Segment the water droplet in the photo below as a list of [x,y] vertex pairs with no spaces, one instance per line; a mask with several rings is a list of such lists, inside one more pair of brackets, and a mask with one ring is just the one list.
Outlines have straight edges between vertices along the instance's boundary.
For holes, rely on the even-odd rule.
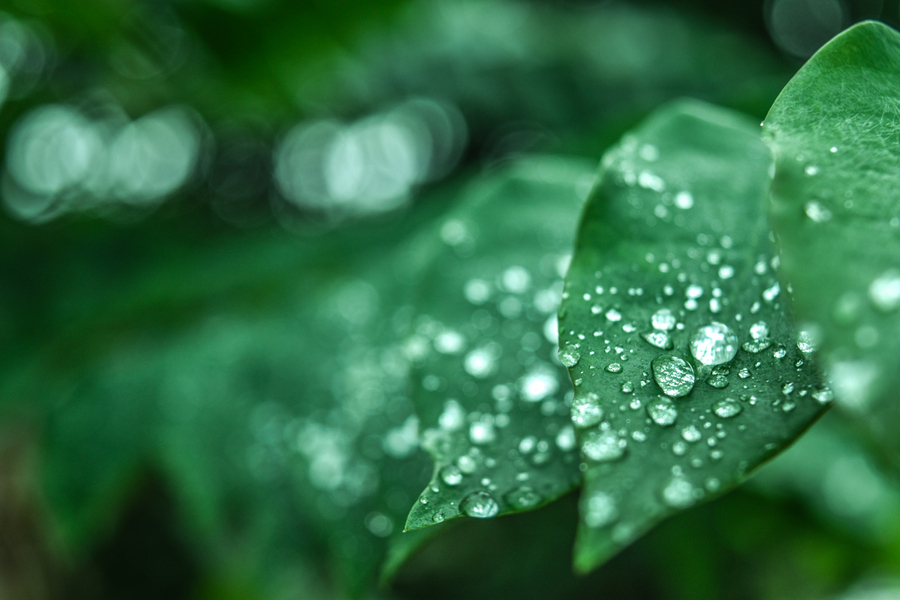
[[462,481],[463,475],[459,468],[454,465],[447,465],[440,470],[440,477],[444,483],[450,486],[456,486]]
[[495,499],[488,492],[482,491],[477,491],[469,494],[460,502],[460,511],[464,514],[471,517],[484,519],[491,518],[497,515],[499,511],[499,507]]
[[685,455],[688,449],[687,444],[683,441],[679,440],[672,443],[672,452],[677,456],[681,456]]
[[694,199],[692,195],[689,191],[682,191],[677,194],[676,195],[674,200],[675,206],[683,210],[690,209],[694,203]]
[[719,278],[725,280],[729,279],[734,276],[734,268],[728,265],[724,265],[718,270],[718,274]]
[[819,173],[819,169],[817,166],[813,165],[807,165],[804,170],[805,173],[810,176],[813,176]]
[[623,370],[621,364],[617,363],[609,363],[611,364],[607,365],[606,370],[611,373],[619,373]]
[[900,305],[900,271],[893,269],[887,271],[871,282],[869,289],[869,296],[875,307],[883,312],[894,312]]
[[595,429],[589,431],[584,435],[581,449],[583,454],[588,458],[597,462],[606,462],[618,460],[624,455],[626,446],[625,440],[618,437],[616,433],[608,429],[600,430]]
[[602,492],[598,492],[590,495],[587,499],[582,501],[583,509],[583,517],[586,525],[593,528],[600,528],[612,524],[618,517],[618,511],[615,500],[608,494]]
[[434,338],[434,346],[437,351],[443,354],[450,354],[452,355],[460,353],[466,346],[466,338],[458,332],[451,330],[444,330]]
[[699,441],[702,437],[701,433],[694,425],[691,425],[681,430],[681,435],[684,440],[690,442],[695,442]]
[[605,316],[608,321],[613,322],[617,322],[621,320],[622,316],[620,312],[614,309],[611,309],[606,312]]
[[641,334],[642,338],[654,347],[666,350],[672,349],[673,344],[669,336],[665,331],[656,330],[648,333]]
[[805,354],[813,352],[817,349],[819,336],[816,329],[812,328],[806,328],[800,330],[798,333],[797,346],[800,351]]
[[742,411],[742,407],[739,402],[731,398],[727,398],[725,399],[714,403],[712,407],[715,414],[721,418],[731,418],[736,416]]
[[651,324],[655,330],[669,331],[675,328],[677,320],[674,314],[669,309],[663,308],[654,313],[651,318]]
[[767,323],[763,321],[759,321],[751,325],[749,332],[753,340],[757,341],[767,339],[769,336],[769,329]]
[[771,303],[779,295],[780,291],[780,284],[776,281],[772,286],[763,291],[762,296],[765,301]]
[[634,386],[633,382],[629,381],[627,381],[622,384],[621,389],[622,393],[632,393],[634,390]]
[[590,427],[599,423],[602,419],[604,414],[603,410],[599,405],[599,397],[596,393],[588,392],[587,394],[576,396],[573,400],[570,413],[572,422],[576,427],[583,428]]
[[557,447],[562,451],[567,452],[575,448],[576,440],[574,429],[570,426],[564,426],[558,433],[555,439]]
[[724,364],[732,360],[736,354],[738,347],[738,337],[726,324],[714,322],[697,330],[691,338],[690,346],[691,354],[701,363],[708,366]]
[[686,291],[686,297],[693,299],[697,299],[703,295],[703,288],[696,284],[691,284]]
[[743,368],[739,371],[738,376],[742,379],[746,379],[752,376],[752,375],[749,369],[749,368],[744,367],[746,368]]
[[469,438],[473,444],[487,444],[494,441],[496,438],[496,432],[492,423],[488,423],[481,421],[477,421],[470,424],[469,433]]
[[568,344],[565,347],[559,350],[558,355],[560,362],[565,366],[570,368],[575,366],[579,361],[581,357],[580,353],[574,345]]
[[524,401],[531,402],[538,402],[556,393],[559,387],[556,374],[548,369],[539,367],[528,373],[518,381],[520,396]]
[[721,373],[713,373],[706,382],[713,387],[719,389],[723,389],[729,385],[728,379],[726,375]]
[[689,363],[679,357],[671,355],[662,355],[652,361],[651,366],[655,380],[665,394],[672,397],[679,397],[687,395],[693,388],[695,380],[694,370]]
[[826,388],[812,393],[812,398],[821,404],[825,405],[830,403],[833,399],[833,394],[830,389]]
[[659,397],[647,405],[647,412],[651,419],[657,424],[661,426],[669,426],[675,423],[678,413],[674,403],[668,399],[663,397]]
[[777,359],[782,359],[786,356],[787,352],[786,347],[779,345],[773,352],[773,357]]
[[464,295],[469,302],[476,305],[484,304],[490,297],[491,291],[490,286],[487,281],[480,279],[472,279],[465,284],[464,291]]
[[684,476],[674,476],[662,491],[662,498],[665,504],[673,508],[685,508],[693,504],[694,500],[694,487]]
[[805,204],[803,210],[807,217],[811,220],[818,223],[829,221],[832,217],[831,211],[822,203],[816,200],[811,200]]
[[474,377],[482,379],[487,377],[493,374],[496,368],[496,362],[495,353],[487,348],[478,348],[468,353],[465,358],[464,363],[464,368],[467,373]]
[[472,456],[467,455],[463,455],[457,458],[456,463],[460,471],[465,474],[471,474],[477,469],[477,464],[475,460]]
[[434,523],[440,523],[444,521],[445,519],[445,514],[441,511],[437,511],[439,512],[435,512],[432,516],[432,519]]
[[539,504],[541,500],[541,496],[532,488],[528,486],[521,486],[507,493],[504,497],[509,505],[516,509],[523,510],[531,509]]

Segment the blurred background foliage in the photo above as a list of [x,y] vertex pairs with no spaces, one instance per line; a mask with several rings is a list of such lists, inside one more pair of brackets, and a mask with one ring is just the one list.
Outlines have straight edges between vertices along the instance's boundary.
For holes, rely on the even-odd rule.
[[[863,18],[877,18],[896,26],[900,10],[895,0],[670,1],[326,0],[6,0],[0,3],[0,204],[0,598],[559,598],[900,598],[900,493],[894,475],[865,435],[831,414],[742,489],[669,521],[590,576],[574,577],[569,569],[577,500],[573,494],[541,510],[487,522],[450,523],[415,534],[399,534],[407,512],[430,477],[431,462],[418,447],[417,423],[409,394],[402,336],[413,314],[407,304],[438,216],[450,212],[470,180],[501,171],[527,154],[552,154],[595,165],[605,148],[655,106],[678,95],[697,97],[761,117],[801,62],[838,31]],[[385,558],[389,576],[376,585]]]

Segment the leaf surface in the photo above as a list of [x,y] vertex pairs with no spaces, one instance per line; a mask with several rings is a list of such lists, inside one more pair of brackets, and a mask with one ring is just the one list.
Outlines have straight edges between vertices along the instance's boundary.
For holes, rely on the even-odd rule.
[[485,518],[536,508],[572,489],[580,480],[574,432],[568,418],[567,395],[571,397],[571,385],[556,355],[556,315],[577,216],[583,202],[579,187],[586,193],[594,174],[582,161],[554,158],[534,158],[490,176],[470,187],[456,208],[446,216],[434,236],[441,241],[421,282],[414,331],[406,346],[416,364],[420,390],[414,398],[423,429],[423,445],[435,459],[434,476],[409,514],[407,529],[417,529],[463,515]]
[[580,526],[575,553],[576,568],[582,572],[596,567],[663,518],[737,485],[752,469],[790,443],[824,410],[817,369],[800,349],[784,309],[785,294],[780,293],[764,211],[770,155],[759,139],[757,125],[729,111],[686,100],[660,109],[604,157],[600,178],[585,209],[560,311],[560,357],[568,366],[577,390],[571,411],[585,467]]
[[794,77],[775,102],[765,121],[764,136],[776,159],[769,207],[785,277],[792,284],[794,310],[820,339],[825,366],[841,405],[865,416],[878,437],[900,458],[900,448],[894,432],[900,419],[900,406],[895,402],[900,376],[900,337],[894,334],[900,327],[900,205],[896,199],[900,181],[900,33],[880,23],[868,22],[850,28],[823,47]]

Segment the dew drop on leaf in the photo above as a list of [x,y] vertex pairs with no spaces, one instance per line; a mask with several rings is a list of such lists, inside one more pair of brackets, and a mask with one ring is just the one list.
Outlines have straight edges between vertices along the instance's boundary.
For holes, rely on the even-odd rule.
[[688,362],[679,357],[671,355],[662,355],[652,361],[651,366],[655,380],[664,393],[671,397],[679,397],[687,395],[693,388],[695,380],[694,370]]
[[869,287],[869,297],[877,309],[883,312],[894,312],[900,305],[900,272],[894,269],[890,269],[874,280],[872,282]]
[[665,504],[674,508],[685,508],[694,503],[694,487],[684,476],[674,476],[662,491],[662,498]]
[[663,308],[654,313],[651,318],[651,324],[655,330],[670,331],[676,327],[677,319],[669,309]]
[[681,432],[682,437],[685,441],[692,442],[696,442],[700,440],[702,436],[701,432],[693,425],[684,428]]
[[648,333],[641,334],[641,337],[646,341],[653,346],[661,349],[668,350],[673,348],[673,344],[670,337],[665,331],[656,330]]
[[450,486],[457,486],[462,480],[463,474],[458,467],[454,465],[447,465],[440,470],[440,477],[444,483]]
[[738,338],[732,329],[723,323],[714,322],[698,329],[693,335],[690,342],[690,350],[695,359],[707,366],[721,365],[731,361],[737,353],[738,345]]
[[622,458],[625,452],[626,445],[625,440],[619,438],[616,433],[608,429],[600,430],[594,430],[587,432],[584,436],[582,442],[582,453],[588,458],[597,462],[605,462],[614,461]]
[[491,518],[497,515],[499,511],[499,507],[496,501],[491,494],[485,491],[477,491],[469,494],[460,502],[460,511],[464,514],[471,517],[484,519]]
[[580,353],[574,345],[568,344],[565,347],[560,349],[558,355],[560,362],[565,366],[569,368],[574,367],[579,361],[581,357]]
[[649,403],[646,410],[651,419],[657,424],[661,426],[669,426],[675,423],[678,412],[673,402],[666,398],[661,397]]
[[518,510],[524,510],[532,508],[538,505],[541,500],[541,496],[532,488],[528,486],[521,486],[511,491],[505,495],[505,499],[509,505]]
[[719,418],[731,418],[736,416],[742,411],[742,407],[739,402],[731,398],[727,398],[713,404],[713,411]]
[[573,400],[571,408],[571,418],[572,422],[576,427],[585,428],[593,426],[599,423],[602,419],[604,414],[603,410],[599,405],[599,396],[593,392],[589,392],[586,394],[576,396]]
[[586,501],[583,501],[583,516],[585,524],[593,528],[600,528],[611,524],[616,521],[619,515],[615,500],[608,494],[601,492],[596,492],[588,497]]

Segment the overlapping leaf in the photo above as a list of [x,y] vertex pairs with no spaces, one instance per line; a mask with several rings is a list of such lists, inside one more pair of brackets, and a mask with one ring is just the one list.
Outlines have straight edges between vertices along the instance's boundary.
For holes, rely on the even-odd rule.
[[844,405],[865,414],[876,433],[897,457],[900,453],[895,433],[900,417],[896,394],[900,380],[900,337],[894,334],[900,327],[900,204],[897,199],[900,168],[900,33],[882,24],[867,21],[848,30],[827,44],[802,68],[777,99],[765,121],[764,136],[776,159],[770,209],[785,277],[792,283],[795,311],[821,339],[822,349],[836,395]]
[[576,391],[572,413],[585,466],[580,528],[576,548],[576,567],[583,571],[595,567],[666,516],[737,485],[749,471],[792,441],[822,412],[829,398],[809,357],[812,347],[804,335],[798,340],[785,313],[786,295],[780,288],[764,210],[770,158],[754,123],[730,112],[690,101],[662,108],[605,156],[599,181],[585,209],[560,311],[560,357],[569,367]]
[[529,160],[472,186],[454,211],[445,217],[438,234],[443,241],[420,283],[413,334],[406,347],[417,363],[418,393],[415,400],[424,430],[423,445],[435,459],[434,477],[409,514],[407,529],[417,529],[462,515],[482,518],[535,508],[573,488],[580,480],[574,432],[568,418],[567,398],[572,388],[556,356],[556,317],[571,241],[582,199],[592,180],[592,170],[583,162],[544,158]]

